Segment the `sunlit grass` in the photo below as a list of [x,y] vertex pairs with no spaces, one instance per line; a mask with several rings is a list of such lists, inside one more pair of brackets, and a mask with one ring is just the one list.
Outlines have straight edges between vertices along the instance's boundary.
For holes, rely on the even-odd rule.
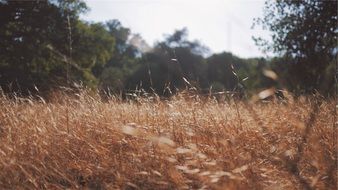
[[197,96],[188,97],[181,94],[167,100],[160,101],[155,98],[142,98],[136,101],[123,101],[113,98],[103,103],[98,95],[91,95],[84,91],[72,97],[60,94],[46,102],[30,99],[9,99],[4,96],[0,98],[0,189],[63,189],[68,188],[113,189],[304,189],[300,179],[304,179],[309,186],[321,189],[337,189],[337,148],[335,120],[335,102],[327,100],[322,102],[311,126],[303,152],[297,166],[300,173],[294,174],[290,168],[298,154],[298,150],[315,99],[301,98],[288,103],[274,102],[265,103],[233,102],[218,102],[214,99],[201,98]]

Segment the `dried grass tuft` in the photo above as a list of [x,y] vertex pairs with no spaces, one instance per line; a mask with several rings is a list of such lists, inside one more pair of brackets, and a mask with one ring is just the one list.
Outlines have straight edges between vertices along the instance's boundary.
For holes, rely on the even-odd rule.
[[[219,103],[212,99],[200,101],[198,97],[191,99],[178,95],[167,101],[152,101],[140,98],[136,103],[129,101],[121,102],[117,97],[102,103],[98,95],[80,92],[76,96],[70,97],[61,93],[49,102],[43,99],[9,99],[4,96],[0,96],[0,189],[7,189],[174,189],[302,189],[306,188],[327,189],[337,189],[337,148],[335,120],[335,101],[323,100],[314,116],[311,112],[316,99],[301,98],[284,104],[274,101],[264,104],[259,103],[229,102]],[[264,97],[271,93],[265,92]],[[311,124],[308,121],[311,115]],[[68,114],[64,111],[68,108]],[[310,131],[307,126],[311,125]]]

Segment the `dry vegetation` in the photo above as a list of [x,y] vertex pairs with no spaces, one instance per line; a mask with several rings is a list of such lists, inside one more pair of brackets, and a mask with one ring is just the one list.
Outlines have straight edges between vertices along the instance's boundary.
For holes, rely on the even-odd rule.
[[142,98],[135,101],[121,101],[113,98],[107,102],[102,102],[98,96],[85,92],[81,92],[74,97],[57,94],[51,101],[24,99],[9,99],[4,96],[0,97],[0,189],[81,189],[85,188],[92,189],[307,189],[337,189],[337,148],[335,120],[335,102],[327,100],[316,103],[318,99],[310,99],[301,98],[295,102],[290,99],[288,103],[274,102],[265,103],[233,102],[218,102],[213,99],[201,99],[197,96],[190,97],[179,95],[169,100],[158,101],[154,98]]

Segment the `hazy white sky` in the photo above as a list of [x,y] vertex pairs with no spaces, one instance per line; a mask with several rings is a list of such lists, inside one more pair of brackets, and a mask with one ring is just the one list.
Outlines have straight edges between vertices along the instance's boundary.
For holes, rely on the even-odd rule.
[[197,39],[210,48],[213,53],[225,51],[229,51],[243,58],[259,56],[265,56],[255,45],[251,36],[261,35],[259,36],[268,37],[268,32],[257,29],[251,29],[253,18],[262,16],[263,0],[85,0],[90,9],[88,13],[81,18],[90,21],[106,21],[112,19],[117,19],[121,21],[122,25],[130,28],[133,33],[138,33],[151,45],[157,41],[163,39],[165,34],[169,34],[173,33],[175,29],[181,29],[187,26],[189,33],[189,39],[193,40]]

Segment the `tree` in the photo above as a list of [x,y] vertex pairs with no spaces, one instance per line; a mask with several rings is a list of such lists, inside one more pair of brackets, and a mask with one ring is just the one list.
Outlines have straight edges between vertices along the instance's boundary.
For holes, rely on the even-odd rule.
[[[98,23],[87,23],[79,20],[79,15],[87,10],[86,4],[81,0],[69,0],[29,1],[5,0],[0,2],[0,10],[1,14],[0,21],[0,86],[7,91],[20,91],[23,93],[34,90],[35,85],[40,89],[48,89],[54,86],[62,85],[66,85],[67,72],[69,76],[69,81],[80,81],[89,86],[95,86],[97,82],[94,68],[102,67],[111,57],[114,51],[115,38],[108,31],[104,24]],[[12,89],[6,88],[11,85]]]
[[[0,10],[1,14],[0,21],[0,75],[1,87],[5,88],[9,85],[12,85],[13,90],[18,91],[20,88],[23,92],[33,88],[36,85],[42,88],[47,86],[53,79],[48,75],[53,71],[57,72],[60,68],[64,68],[65,64],[63,58],[51,51],[50,47],[57,49],[59,53],[65,53],[65,47],[61,40],[66,32],[66,26],[67,17],[63,14],[62,10],[58,5],[58,1],[22,1],[6,0],[0,2]],[[82,4],[78,8],[76,1],[68,2],[68,9],[71,10],[68,15],[75,19],[79,11],[85,9]],[[59,32],[63,29],[65,32]]]
[[[47,64],[46,60],[55,58],[52,53],[48,51],[46,47],[48,43],[47,39],[53,29],[51,26],[56,26],[59,24],[53,17],[59,17],[60,15],[57,7],[46,2],[29,1],[0,1],[0,8],[1,15],[0,20],[0,61],[1,85],[6,91],[6,86],[10,84],[15,92],[20,88],[33,87],[33,81],[40,83],[46,83],[44,76],[48,75],[48,70],[53,69]],[[50,25],[45,24],[50,22]]]
[[[292,86],[293,90],[298,88],[298,91],[309,92],[316,90],[321,90],[324,94],[328,89],[320,89],[323,83],[330,83],[332,88],[334,82],[332,73],[326,71],[333,64],[337,51],[337,1],[330,1],[308,0],[299,1],[289,0],[279,0],[275,1],[265,1],[264,16],[256,20],[255,24],[261,25],[265,29],[272,31],[272,44],[265,39],[257,37],[255,39],[258,44],[266,50],[275,52],[285,57],[288,61],[284,67],[288,67],[288,77],[292,77],[297,83]],[[332,76],[327,77],[326,74],[331,74]],[[332,80],[325,81],[329,78]]]
[[244,65],[242,60],[241,60],[235,56],[230,53],[223,52],[225,53],[215,54],[214,54],[207,59],[208,65],[208,78],[212,86],[214,83],[219,84],[216,86],[220,87],[222,83],[222,85],[223,89],[214,89],[218,91],[223,90],[227,90],[231,91],[235,89],[235,88],[239,82],[236,76],[233,72],[233,71],[232,67],[236,67],[236,70],[241,69],[242,69]]
[[115,51],[112,53],[110,58],[105,64],[100,67],[95,67],[95,72],[99,79],[99,90],[105,94],[116,93],[120,93],[124,90],[126,83],[127,78],[137,69],[139,58],[140,51],[130,41],[135,38],[141,39],[140,35],[132,35],[130,29],[125,27],[117,20],[111,20],[105,23],[105,27],[107,30],[109,35],[115,39],[114,48]]
[[[186,29],[176,31],[172,34],[167,36],[165,40],[157,43],[153,49],[142,56],[141,67],[134,73],[129,78],[127,86],[128,89],[134,89],[142,84],[142,87],[147,91],[155,90],[156,93],[160,95],[169,95],[179,89],[186,88],[188,80],[193,85],[197,87],[205,88],[207,87],[206,72],[206,66],[205,60],[201,55],[206,52],[206,48],[197,41],[190,42],[187,38],[188,34]],[[142,49],[148,49],[147,47]]]

